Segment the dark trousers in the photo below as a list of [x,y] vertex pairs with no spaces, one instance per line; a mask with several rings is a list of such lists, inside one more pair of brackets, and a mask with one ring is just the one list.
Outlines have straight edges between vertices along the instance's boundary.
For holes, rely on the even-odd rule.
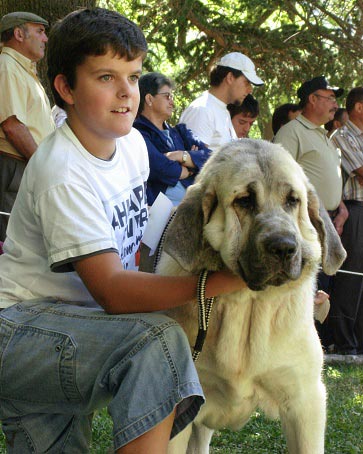
[[[322,323],[316,320],[315,325],[317,331],[322,345],[326,348],[334,343],[333,338],[330,327],[328,325],[328,318]],[[327,294],[331,295],[332,288],[334,277],[327,275],[321,271],[318,275],[317,289],[325,291]]]
[[[337,350],[347,351],[356,350],[363,353],[363,278],[360,276],[352,275],[338,272],[333,280],[330,300],[331,306],[328,321],[328,326]],[[345,201],[349,212],[349,217],[344,226],[344,230],[341,238],[343,245],[347,252],[347,258],[341,269],[351,271],[363,273],[363,202]]]
[[[0,153],[0,211],[10,213],[16,198],[17,193],[20,185],[21,179],[25,169],[26,163],[25,161],[21,161],[17,159],[9,157]],[[0,241],[5,241],[6,231],[8,221],[8,216],[0,215]]]
[[[332,334],[329,326],[328,325],[328,318],[322,323],[316,320],[315,325],[316,328],[322,344],[326,348],[334,343]],[[326,274],[322,271],[320,271],[317,278],[317,288],[324,291],[328,294],[331,295],[332,288],[333,284],[334,276],[330,276]],[[338,211],[337,209],[333,211],[328,211],[328,213],[332,221],[333,221]]]

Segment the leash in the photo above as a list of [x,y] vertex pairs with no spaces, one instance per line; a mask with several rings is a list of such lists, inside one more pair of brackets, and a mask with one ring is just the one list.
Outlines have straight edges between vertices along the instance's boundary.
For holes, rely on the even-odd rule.
[[[156,267],[160,259],[161,255],[162,249],[164,242],[167,229],[168,228],[176,213],[176,211],[174,211],[165,227],[159,243],[157,248],[156,255],[153,266],[153,273],[155,273]],[[339,269],[336,273],[341,273],[354,275],[359,276],[363,276],[363,273]],[[0,211],[0,215],[10,217],[10,213]],[[321,266],[319,269],[322,270]]]
[[[211,312],[215,297],[209,298],[205,298],[206,282],[208,274],[208,270],[204,269],[200,273],[197,285],[198,318],[198,332],[193,351],[192,358],[194,362],[198,359],[203,347],[206,337],[208,329]],[[170,217],[162,233],[155,255],[153,266],[153,273],[155,274],[157,266],[160,260],[165,241],[166,233],[176,213],[176,209]]]
[[359,276],[363,276],[363,273],[350,271],[346,270],[338,270],[337,273],[341,273],[354,275]]
[[156,273],[156,269],[161,257],[162,250],[164,246],[165,239],[167,231],[172,221],[176,214],[176,210],[175,210],[170,217],[167,223],[164,228],[163,232],[160,238],[157,248],[153,265],[153,269],[152,271],[154,275]]
[[209,321],[215,297],[205,298],[206,282],[208,274],[208,270],[203,269],[200,274],[197,285],[198,316],[198,323],[199,321],[197,338],[194,346],[193,351],[192,357],[194,362],[198,359],[203,347],[206,337],[209,325]]

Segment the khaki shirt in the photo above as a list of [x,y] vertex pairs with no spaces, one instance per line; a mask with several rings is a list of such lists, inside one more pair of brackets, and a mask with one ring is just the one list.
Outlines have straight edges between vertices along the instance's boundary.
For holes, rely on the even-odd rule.
[[341,164],[340,151],[330,140],[327,136],[327,131],[323,128],[311,122],[302,115],[300,115],[295,119],[281,127],[274,138],[274,143],[279,143],[288,151],[301,166],[317,192],[327,210],[336,210],[342,198],[342,191],[343,183],[341,169]]
[[[49,101],[44,89],[37,77],[36,72],[35,64],[29,59],[13,49],[8,47],[3,47],[0,57],[0,124],[9,117],[15,115],[20,122],[27,126],[35,141],[38,144],[50,133],[55,129],[54,122],[51,115],[51,110]],[[2,129],[0,126],[0,150],[14,155],[21,156],[19,152],[8,142]]]

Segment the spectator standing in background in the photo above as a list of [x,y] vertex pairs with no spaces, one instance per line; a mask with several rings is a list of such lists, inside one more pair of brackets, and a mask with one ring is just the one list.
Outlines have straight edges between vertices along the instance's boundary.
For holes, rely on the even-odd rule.
[[190,130],[203,142],[212,150],[228,142],[237,138],[227,107],[228,104],[233,104],[240,105],[248,94],[252,93],[252,85],[261,86],[264,82],[257,76],[253,62],[245,54],[234,52],[224,56],[217,62],[216,67],[210,72],[210,88],[197,98],[185,109],[180,118],[180,123],[185,123]]
[[338,108],[336,98],[343,94],[343,89],[330,86],[324,76],[319,76],[303,83],[297,93],[300,100],[301,114],[280,128],[274,138],[274,142],[282,144],[302,167],[316,190],[326,209],[331,215],[338,233],[342,233],[344,223],[348,215],[346,208],[342,200],[342,182],[340,152],[327,137],[327,131],[321,126],[334,118],[335,113]]
[[[1,41],[4,45],[0,55],[0,196],[0,211],[11,212],[26,164],[36,149],[41,140],[54,130],[55,126],[51,116],[51,110],[48,98],[43,87],[37,77],[35,64],[44,57],[45,47],[48,40],[44,28],[49,24],[46,20],[34,14],[26,12],[13,12],[2,17],[0,24]],[[0,241],[5,239],[8,218],[0,215]]]
[[149,157],[150,173],[147,184],[147,196],[148,204],[152,205],[159,193],[163,192],[172,202],[175,206],[179,204],[185,195],[186,188],[194,182],[194,177],[210,155],[210,151],[202,142],[198,141],[184,124],[180,124],[172,128],[167,122],[170,118],[174,109],[174,101],[173,96],[174,82],[163,74],[155,72],[151,72],[141,76],[139,82],[140,104],[137,118],[133,126],[140,131],[146,143]]
[[257,100],[249,93],[245,98],[241,105],[232,104],[228,104],[227,107],[230,113],[233,126],[235,131],[238,138],[245,138],[249,136],[249,132],[252,126],[256,120],[259,114],[259,105]]
[[[362,229],[363,223],[363,87],[355,87],[347,94],[346,105],[349,118],[345,125],[339,128],[332,137],[333,143],[340,148],[342,155],[342,168],[346,175],[343,193],[344,202],[350,212],[341,237],[343,245],[347,252],[347,258],[342,266],[344,270],[363,273],[363,233]],[[331,310],[329,315],[328,324],[333,337],[334,352],[340,354],[363,354],[363,280],[361,276],[339,273],[334,278],[331,296]]]
[[[329,214],[339,235],[343,233],[343,227],[348,215],[348,211],[342,199],[343,182],[341,168],[340,152],[327,137],[327,131],[321,126],[333,119],[338,106],[336,98],[341,96],[344,92],[343,88],[331,87],[323,75],[304,82],[296,92],[300,100],[299,106],[302,110],[301,114],[280,128],[274,138],[274,143],[280,143],[294,158],[302,167],[316,191],[325,208]],[[319,289],[329,294],[331,290],[332,278],[320,272],[318,285]],[[325,323],[317,327],[323,344],[327,348],[331,343],[331,335]]]

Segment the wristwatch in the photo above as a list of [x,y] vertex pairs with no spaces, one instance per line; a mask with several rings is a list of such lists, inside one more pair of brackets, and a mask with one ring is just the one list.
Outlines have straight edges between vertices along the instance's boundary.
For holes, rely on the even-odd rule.
[[182,160],[183,164],[184,163],[187,161],[188,157],[188,153],[187,151],[183,151]]

